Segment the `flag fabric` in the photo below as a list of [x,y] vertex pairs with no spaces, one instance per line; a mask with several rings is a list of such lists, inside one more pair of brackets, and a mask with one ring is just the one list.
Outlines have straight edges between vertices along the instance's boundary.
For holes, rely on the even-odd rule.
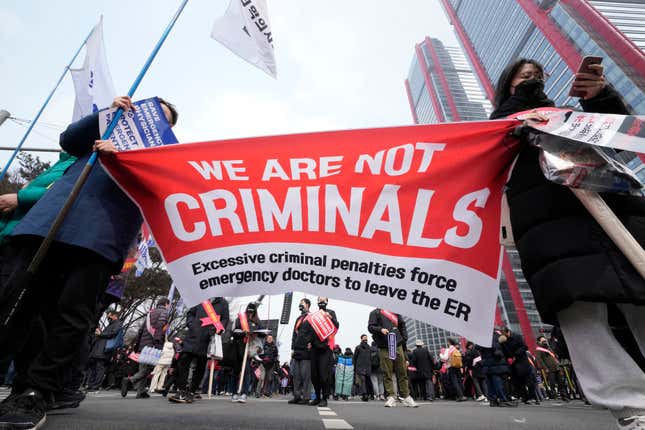
[[71,74],[74,85],[76,96],[72,121],[76,121],[99,110],[110,106],[113,100],[116,96],[116,93],[108,66],[104,43],[102,22],[102,16],[100,21],[94,28],[86,43],[86,54],[83,67],[79,69],[70,69]]
[[103,167],[140,208],[186,305],[192,307],[213,296],[244,296],[298,291],[370,305],[418,319],[467,337],[484,346],[490,343],[498,294],[501,252],[499,239],[501,200],[509,169],[519,149],[506,136],[521,122],[514,120],[428,125],[301,134],[162,146],[123,152],[100,159]]
[[238,56],[262,70],[266,73],[275,78],[276,74],[272,31],[269,21],[266,0],[231,0],[225,13],[215,21],[211,33],[211,37],[221,43]]

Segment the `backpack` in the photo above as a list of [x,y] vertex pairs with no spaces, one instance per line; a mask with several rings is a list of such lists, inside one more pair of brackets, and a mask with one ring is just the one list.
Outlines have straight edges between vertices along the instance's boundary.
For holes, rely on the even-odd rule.
[[377,349],[371,351],[371,369],[375,371],[379,369],[380,367],[380,359],[378,350]]
[[462,361],[462,356],[460,351],[456,349],[455,349],[449,358],[450,366],[454,368],[461,368],[463,364]]
[[123,328],[120,328],[115,337],[108,339],[105,346],[104,351],[106,353],[111,353],[115,351],[115,350],[124,346],[124,332]]

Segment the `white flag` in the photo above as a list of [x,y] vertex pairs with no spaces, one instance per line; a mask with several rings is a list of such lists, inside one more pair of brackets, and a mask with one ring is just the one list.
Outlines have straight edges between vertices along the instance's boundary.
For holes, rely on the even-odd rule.
[[216,20],[210,36],[221,43],[234,53],[273,77],[276,78],[276,69],[274,56],[273,39],[265,0],[231,0],[225,14]]
[[102,23],[102,16],[100,21],[94,28],[86,44],[86,55],[82,69],[70,69],[75,89],[76,95],[73,117],[73,122],[96,111],[110,106],[116,94],[107,62],[104,45]]

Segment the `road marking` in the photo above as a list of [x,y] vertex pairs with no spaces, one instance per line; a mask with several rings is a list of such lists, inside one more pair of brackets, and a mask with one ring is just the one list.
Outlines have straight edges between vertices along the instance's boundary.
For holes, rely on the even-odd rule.
[[346,421],[342,419],[323,419],[323,425],[324,425],[326,429],[353,429],[353,427]]
[[318,407],[318,410],[321,411],[331,411],[331,408],[327,407]]
[[334,416],[338,415],[334,412],[330,410],[331,411],[318,411],[320,416]]

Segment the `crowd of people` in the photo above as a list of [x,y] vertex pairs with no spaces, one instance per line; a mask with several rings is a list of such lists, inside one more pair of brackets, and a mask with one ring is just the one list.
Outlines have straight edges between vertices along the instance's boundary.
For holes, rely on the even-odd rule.
[[[116,151],[110,140],[100,140],[97,112],[72,124],[61,134],[60,143],[66,154],[53,166],[18,193],[0,196],[0,209],[4,214],[0,239],[0,365],[13,391],[0,405],[1,428],[38,428],[44,423],[49,409],[77,407],[85,396],[82,383],[90,390],[117,387],[125,398],[132,388],[140,399],[149,397],[149,391],[160,391],[173,403],[190,404],[207,390],[230,395],[233,402],[245,403],[249,395],[293,394],[289,404],[326,406],[329,398],[383,400],[385,407],[418,407],[417,400],[451,399],[460,402],[471,398],[494,407],[516,407],[518,400],[528,404],[555,397],[565,401],[577,395],[613,412],[620,429],[636,429],[645,426],[645,311],[645,281],[567,188],[548,181],[540,171],[539,150],[529,143],[536,138],[526,128],[519,136],[520,151],[507,187],[512,228],[526,278],[530,285],[542,320],[557,327],[549,340],[541,336],[536,345],[528,345],[520,335],[504,327],[492,334],[491,346],[479,346],[453,339],[435,355],[419,341],[411,352],[403,317],[384,308],[371,311],[365,332],[355,349],[336,346],[334,333],[323,331],[318,322],[337,331],[340,324],[326,297],[318,297],[318,311],[312,313],[310,300],[302,299],[291,342],[291,357],[279,357],[273,336],[263,327],[254,302],[234,318],[221,296],[189,310],[185,328],[171,340],[167,339],[169,299],[159,299],[127,346],[117,311],[108,311],[106,326],[94,329],[112,300],[106,292],[111,276],[118,274],[143,222],[137,207],[100,167],[91,170],[84,188],[44,256],[39,249],[93,151],[108,155]],[[554,106],[544,92],[544,68],[534,60],[520,59],[503,71],[497,88],[491,120],[520,114],[525,121],[548,121],[539,108]],[[617,92],[605,83],[602,66],[592,64],[590,72],[577,73],[572,86],[583,94],[579,104],[587,111],[622,114],[630,113]],[[645,202],[642,197],[603,193],[603,197],[640,244],[645,236]],[[171,126],[177,122],[175,106],[162,100],[162,108]],[[133,107],[129,97],[118,97],[113,105],[128,110]],[[609,323],[618,315],[626,338],[616,336],[616,326]],[[590,355],[589,346],[601,345]],[[38,270],[33,270],[32,261],[38,261]]]

